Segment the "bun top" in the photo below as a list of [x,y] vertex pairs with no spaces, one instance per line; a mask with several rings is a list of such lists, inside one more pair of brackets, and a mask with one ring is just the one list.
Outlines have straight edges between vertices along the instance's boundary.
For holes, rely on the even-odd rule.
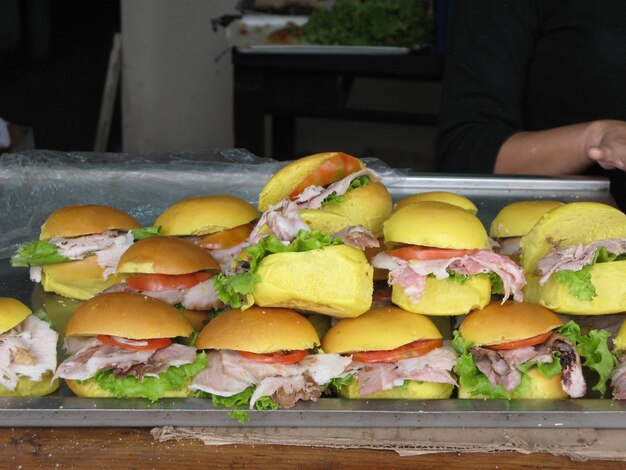
[[408,204],[425,201],[431,201],[442,202],[457,206],[470,212],[475,215],[478,211],[476,205],[469,199],[456,193],[443,191],[431,191],[407,196],[399,200],[395,206],[394,211]]
[[[282,168],[270,178],[260,193],[258,205],[260,211],[264,211],[281,200],[287,198],[306,177],[328,160],[342,153],[343,152],[325,152],[304,157],[293,161]],[[361,169],[366,166],[362,164]]]
[[473,342],[475,346],[494,345],[527,339],[547,332],[563,325],[562,321],[551,311],[538,305],[520,302],[507,301],[503,304],[495,300],[481,310],[477,310],[467,315],[461,324],[459,329],[462,337],[466,340]]
[[154,226],[160,226],[162,234],[168,236],[203,235],[214,233],[248,223],[258,218],[259,214],[256,208],[243,199],[230,195],[213,195],[209,196],[200,196],[186,199],[176,203],[164,211],[154,222]]
[[200,349],[228,349],[263,354],[284,351],[310,349],[320,344],[319,337],[314,327],[306,318],[292,310],[281,308],[265,308],[254,306],[246,310],[235,309],[222,313],[206,325],[200,333],[196,342],[196,347]]
[[6,297],[0,297],[0,335],[15,327],[27,318],[32,312],[28,307],[21,302],[15,299]]
[[490,246],[486,231],[479,219],[468,211],[447,203],[432,201],[425,201],[406,205],[395,212],[384,224],[384,237],[386,242],[392,242],[443,248],[468,249],[482,249]]
[[42,226],[40,236],[40,240],[48,240],[55,237],[76,237],[86,235],[101,233],[107,230],[129,230],[141,227],[140,223],[126,213],[118,209],[112,207],[99,205],[74,205],[60,208],[52,212]]
[[152,237],[138,241],[128,248],[121,257],[117,267],[117,273],[167,274],[172,275],[185,274],[208,270],[220,271],[220,267],[216,260],[205,250],[189,241],[172,237]]
[[74,313],[68,322],[66,330],[66,336],[93,336],[101,334],[124,337],[131,339],[145,339],[183,337],[189,336],[193,331],[191,324],[173,307],[159,300],[141,294],[121,292],[101,294],[83,303]]
[[626,321],[622,323],[622,324],[618,332],[613,339],[613,348],[615,352],[620,353],[626,351]]
[[358,317],[341,320],[332,327],[325,335],[322,340],[322,349],[328,353],[344,353],[394,349],[409,343],[420,340],[442,338],[441,333],[430,319],[423,315],[408,312],[398,307],[376,307]]
[[542,217],[522,239],[520,243],[522,248],[521,263],[524,270],[529,273],[535,272],[538,261],[556,249],[579,244],[587,244],[598,240],[626,238],[626,214],[614,207],[605,204],[593,202],[567,203],[551,210]]
[[549,200],[534,200],[530,201],[520,201],[514,202],[502,208],[492,222],[490,228],[489,236],[493,238],[518,237],[526,234],[545,213],[563,204],[562,202]]

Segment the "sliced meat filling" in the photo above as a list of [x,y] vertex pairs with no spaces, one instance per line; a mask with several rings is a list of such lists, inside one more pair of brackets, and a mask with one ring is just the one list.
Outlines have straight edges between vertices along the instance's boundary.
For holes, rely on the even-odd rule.
[[0,334],[0,385],[10,390],[14,390],[20,377],[27,377],[34,381],[41,381],[44,374],[49,371],[54,371],[56,367],[57,357],[56,351],[58,338],[57,332],[52,329],[49,324],[33,315],[30,315],[18,325],[4,333]]
[[79,351],[62,362],[57,369],[54,376],[74,380],[86,380],[94,376],[97,372],[105,370],[112,370],[116,378],[134,375],[140,380],[145,376],[155,376],[173,366],[179,366],[196,362],[196,352],[195,348],[174,343],[162,349],[138,351],[126,349],[94,339]]
[[469,349],[477,368],[486,376],[494,387],[501,385],[508,393],[514,390],[521,384],[521,373],[517,367],[528,362],[550,363],[554,360],[553,351],[558,351],[560,355],[560,362],[562,369],[561,384],[564,390],[571,398],[583,397],[586,392],[586,385],[582,373],[582,367],[579,356],[575,348],[567,338],[554,332],[547,341],[541,345],[518,348],[513,350],[494,350],[482,347],[476,347]]
[[403,385],[406,380],[411,380],[425,382],[448,383],[456,386],[456,381],[450,373],[456,362],[457,356],[452,346],[447,342],[443,346],[419,357],[404,359],[395,362],[367,363],[354,361],[350,367],[351,371],[356,371],[355,378],[359,385],[359,395],[368,396],[380,391],[387,390]]
[[611,382],[613,398],[617,400],[626,400],[626,354],[621,354],[618,358],[619,362],[613,371],[611,378]]
[[321,394],[322,387],[333,378],[345,375],[351,359],[335,354],[310,354],[297,364],[288,364],[264,363],[250,360],[231,350],[221,350],[208,353],[207,358],[209,366],[195,377],[190,387],[193,390],[199,390],[219,396],[232,396],[252,386],[256,387],[250,401],[251,410],[260,397],[269,396],[283,408],[292,406],[299,400],[317,400]]

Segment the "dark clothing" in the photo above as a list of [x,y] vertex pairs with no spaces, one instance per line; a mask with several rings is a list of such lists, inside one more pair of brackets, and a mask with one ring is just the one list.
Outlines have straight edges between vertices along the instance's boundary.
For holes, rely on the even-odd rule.
[[[438,147],[440,171],[456,172],[491,173],[499,150],[504,141],[516,132],[543,130],[578,123],[602,119],[626,120],[626,0],[602,0],[593,2],[586,0],[456,0],[447,48]],[[586,173],[610,176],[613,195],[623,209],[626,205],[626,176],[621,170],[607,171],[594,164]]]

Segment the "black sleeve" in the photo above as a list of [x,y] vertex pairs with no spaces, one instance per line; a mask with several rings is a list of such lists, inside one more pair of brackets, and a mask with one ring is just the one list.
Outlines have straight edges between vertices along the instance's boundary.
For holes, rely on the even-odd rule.
[[538,33],[538,15],[534,0],[455,0],[443,79],[439,134],[437,143],[438,165],[440,171],[456,172],[491,173],[499,150],[504,141],[514,133],[523,129],[523,100],[529,67]]

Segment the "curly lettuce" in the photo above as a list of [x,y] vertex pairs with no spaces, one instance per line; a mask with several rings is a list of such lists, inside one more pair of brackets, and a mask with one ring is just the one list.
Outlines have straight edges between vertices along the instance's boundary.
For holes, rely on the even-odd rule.
[[39,240],[28,244],[21,245],[16,252],[11,258],[11,263],[12,267],[19,267],[40,266],[65,262],[70,261],[70,258],[68,258],[59,254],[57,246],[46,241]]
[[192,364],[188,364],[180,366],[171,366],[165,371],[161,373],[156,377],[145,377],[140,381],[134,376],[128,376],[120,378],[115,378],[113,370],[100,371],[93,377],[86,380],[95,382],[103,389],[111,392],[114,396],[119,398],[126,397],[139,397],[146,398],[153,402],[163,398],[168,391],[181,391],[190,383],[194,376],[207,367],[206,352],[200,352],[197,356],[196,361]]

